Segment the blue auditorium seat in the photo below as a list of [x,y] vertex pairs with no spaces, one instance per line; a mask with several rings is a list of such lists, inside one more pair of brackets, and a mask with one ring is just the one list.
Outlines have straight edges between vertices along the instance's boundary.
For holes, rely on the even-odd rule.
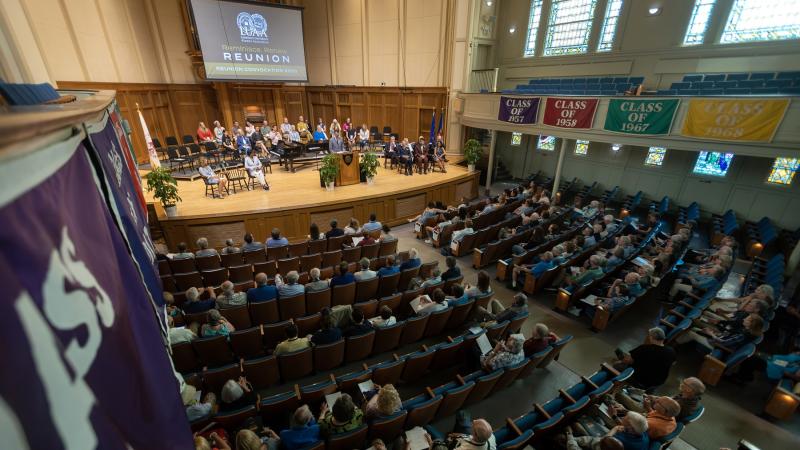
[[800,95],[800,86],[796,86],[794,87],[790,87],[782,88],[781,87],[780,92],[784,94],[796,95]]
[[752,79],[750,80],[744,80],[738,81],[738,87],[752,88],[763,87],[765,82],[764,80],[758,79]]
[[687,89],[691,88],[691,83],[689,82],[675,82],[671,84],[670,89],[677,90],[683,89]]
[[628,83],[629,81],[628,77],[615,77],[613,82],[616,84],[621,83]]
[[694,82],[698,82],[703,80],[703,75],[699,74],[695,74],[693,75],[684,75],[682,81],[688,83]]
[[601,91],[599,90],[588,90],[588,88],[585,92],[585,95],[597,95],[597,96],[601,95]]
[[614,90],[615,88],[615,84],[613,83],[603,83],[600,85],[600,89],[607,90]]
[[626,82],[621,82],[623,83],[616,83],[615,88],[618,92],[624,92],[628,90],[631,86],[630,84]]
[[737,81],[716,81],[718,82],[714,82],[714,87],[717,88],[727,89],[728,88],[735,88],[739,85]]
[[691,84],[691,88],[694,89],[709,89],[714,88],[714,83],[710,81],[701,81],[699,82],[692,82]]
[[605,96],[613,96],[617,94],[617,91],[615,90],[601,90],[601,94]]
[[751,90],[752,89],[739,87],[737,88],[728,88],[724,89],[725,96],[726,95],[749,95]]
[[776,74],[771,72],[769,73],[752,73],[751,72],[749,80],[767,80],[774,79],[775,75]]
[[668,95],[672,96],[673,95],[677,95],[677,90],[675,89],[660,89],[658,90],[657,91],[657,95]]
[[725,74],[713,74],[711,75],[705,75],[703,79],[703,81],[708,82],[713,82],[724,81],[725,79]]
[[643,83],[644,79],[644,77],[630,77],[629,80],[630,83],[634,85],[639,85]]
[[586,95],[586,90],[582,89],[576,89],[578,90],[573,90],[573,93],[570,95]]
[[747,80],[749,76],[749,74],[745,73],[729,73],[731,74],[727,74],[726,79],[728,81],[734,81]]
[[573,83],[573,79],[571,78],[565,78],[560,80],[560,84],[563,85],[572,85]]
[[775,79],[773,80],[767,80],[765,86],[769,88],[770,87],[774,87],[778,88],[789,87],[791,86],[793,81],[790,79]]
[[762,87],[758,88],[753,88],[750,92],[754,95],[773,95],[778,94],[779,89],[776,87]]
[[697,89],[679,89],[678,91],[678,95],[683,96],[694,96],[699,95],[699,90]]
[[724,90],[720,88],[710,88],[706,89],[701,89],[700,94],[701,95],[722,95],[724,94]]
[[610,83],[614,83],[614,78],[606,77],[602,78],[600,78],[599,82],[602,84]]
[[600,84],[600,78],[586,78],[586,83],[589,84]]

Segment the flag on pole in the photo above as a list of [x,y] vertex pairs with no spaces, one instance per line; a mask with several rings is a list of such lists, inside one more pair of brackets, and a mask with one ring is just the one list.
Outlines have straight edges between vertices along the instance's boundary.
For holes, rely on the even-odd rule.
[[429,142],[431,143],[435,143],[435,129],[436,125],[435,116],[435,109],[432,113],[431,125],[430,132],[430,138]]
[[442,133],[443,127],[443,123],[444,115],[443,108],[442,111],[440,113],[439,124],[438,126],[437,135]]
[[147,146],[148,152],[151,168],[155,169],[161,166],[160,162],[151,137],[149,131],[148,127],[142,113],[137,104],[137,110],[140,120],[141,125],[144,133],[145,141]]

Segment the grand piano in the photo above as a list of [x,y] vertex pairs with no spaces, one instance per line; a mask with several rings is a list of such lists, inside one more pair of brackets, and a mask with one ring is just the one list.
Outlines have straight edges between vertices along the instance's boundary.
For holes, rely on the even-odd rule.
[[294,172],[296,171],[295,165],[303,166],[306,165],[316,165],[329,150],[328,142],[310,142],[306,144],[298,143],[284,144],[282,140],[278,148],[283,150],[283,154],[278,152],[280,166],[284,166],[284,170]]

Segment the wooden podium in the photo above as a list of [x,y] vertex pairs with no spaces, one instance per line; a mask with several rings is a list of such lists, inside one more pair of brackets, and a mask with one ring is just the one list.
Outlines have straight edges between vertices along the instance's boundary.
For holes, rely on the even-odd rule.
[[336,186],[342,186],[358,184],[360,181],[359,152],[356,150],[351,152],[345,152],[339,153],[339,169],[336,180]]

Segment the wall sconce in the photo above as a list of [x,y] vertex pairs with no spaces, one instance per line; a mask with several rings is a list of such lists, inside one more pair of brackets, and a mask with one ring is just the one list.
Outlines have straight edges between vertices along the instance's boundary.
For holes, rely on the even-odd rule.
[[651,16],[656,16],[660,14],[662,9],[661,7],[655,6],[654,7],[650,7],[648,10],[648,15]]
[[621,148],[622,145],[620,144],[612,144],[612,147],[611,147],[614,152],[618,152]]
[[515,26],[511,26],[509,29],[509,32],[510,34],[514,34],[516,30],[516,27]]
[[487,0],[486,2],[486,6],[491,7],[493,3],[491,0]]

